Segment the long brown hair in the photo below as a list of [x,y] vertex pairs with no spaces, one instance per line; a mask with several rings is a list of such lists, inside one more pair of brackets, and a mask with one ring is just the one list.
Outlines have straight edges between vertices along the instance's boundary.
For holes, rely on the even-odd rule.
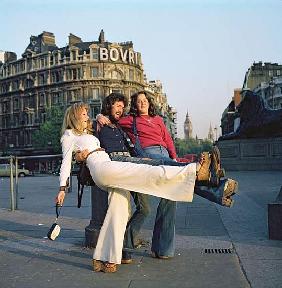
[[156,106],[155,106],[153,98],[148,95],[145,91],[139,91],[131,96],[131,98],[130,109],[129,114],[133,116],[139,116],[138,110],[137,107],[137,99],[140,94],[144,94],[147,99],[149,103],[149,107],[148,112],[149,116],[153,116],[152,117],[157,115]]
[[[65,113],[62,127],[61,131],[62,135],[64,134],[65,130],[70,129],[71,129],[75,134],[80,135],[85,132],[79,120],[78,119],[82,109],[86,109],[87,113],[89,110],[89,105],[85,103],[81,102],[72,105],[66,109]],[[93,130],[92,126],[92,122],[89,118],[87,122],[86,133],[88,134],[92,134]]]

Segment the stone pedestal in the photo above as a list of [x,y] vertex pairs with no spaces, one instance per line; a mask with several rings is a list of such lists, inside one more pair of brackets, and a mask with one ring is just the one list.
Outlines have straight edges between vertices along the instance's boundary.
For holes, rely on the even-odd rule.
[[246,170],[282,170],[282,136],[277,138],[253,138],[247,139],[225,140],[218,141],[217,145],[221,153],[221,159],[223,167],[228,171],[235,170],[239,171]]
[[268,225],[269,239],[276,240],[282,240],[282,185],[281,188],[277,198],[275,202],[273,203],[268,204]]

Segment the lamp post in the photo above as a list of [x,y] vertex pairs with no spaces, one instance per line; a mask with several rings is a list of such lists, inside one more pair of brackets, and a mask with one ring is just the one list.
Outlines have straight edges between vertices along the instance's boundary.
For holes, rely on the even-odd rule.
[[215,133],[215,143],[217,140],[217,129],[218,129],[215,125],[214,129]]
[[271,92],[272,107],[270,108],[275,109],[274,106],[274,89],[275,85],[273,79],[271,79],[270,83],[269,81],[270,94]]

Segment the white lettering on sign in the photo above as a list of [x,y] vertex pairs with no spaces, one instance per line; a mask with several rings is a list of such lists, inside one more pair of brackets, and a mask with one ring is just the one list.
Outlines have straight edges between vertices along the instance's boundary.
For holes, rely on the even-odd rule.
[[107,61],[108,59],[108,50],[105,48],[101,48],[99,49],[100,55],[100,60],[103,61]]
[[119,59],[119,52],[116,48],[112,48],[111,50],[110,48],[110,57],[111,61],[115,62],[116,61]]
[[134,52],[133,51],[129,51],[129,63],[135,64],[134,63]]
[[123,50],[122,48],[116,49],[118,48],[111,48],[109,49],[101,47],[100,49],[99,47],[99,52],[100,60],[103,61],[107,61],[109,60],[115,62],[119,60],[120,60],[125,63],[134,64],[139,64],[139,62],[138,53],[131,50]]
[[121,58],[123,62],[126,62],[128,51],[129,50],[124,50],[123,52],[122,48],[119,49],[121,57]]

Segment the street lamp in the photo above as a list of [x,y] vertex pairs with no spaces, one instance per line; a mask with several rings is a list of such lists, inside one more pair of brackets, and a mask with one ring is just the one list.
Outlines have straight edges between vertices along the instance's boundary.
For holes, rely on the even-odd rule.
[[215,141],[217,141],[217,129],[218,129],[215,125],[214,129],[215,133]]
[[269,83],[270,92],[271,94],[272,104],[272,108],[274,111],[274,91],[275,85],[273,79],[271,79]]

